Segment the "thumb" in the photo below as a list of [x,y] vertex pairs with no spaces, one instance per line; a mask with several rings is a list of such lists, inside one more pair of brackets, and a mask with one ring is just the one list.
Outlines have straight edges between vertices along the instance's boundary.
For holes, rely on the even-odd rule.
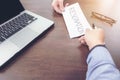
[[63,12],[64,8],[64,5],[62,1],[61,0],[59,6],[60,4],[60,10],[62,10]]

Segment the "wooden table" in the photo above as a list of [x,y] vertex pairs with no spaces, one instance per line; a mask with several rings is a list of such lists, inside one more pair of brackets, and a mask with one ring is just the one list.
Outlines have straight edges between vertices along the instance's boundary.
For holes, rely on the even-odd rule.
[[[21,0],[21,1],[25,8],[42,16],[52,20],[56,23],[55,24],[53,28],[47,32],[47,34],[42,37],[39,38],[27,48],[23,51],[19,53],[21,54],[18,56],[11,62],[7,66],[4,70],[0,71],[0,80],[85,80],[85,77],[87,69],[86,59],[88,54],[88,49],[86,46],[80,45],[78,39],[70,39],[62,16],[54,12],[51,6],[51,4],[52,0]],[[119,43],[120,33],[120,13],[119,6],[120,0],[65,0],[65,3],[68,2],[71,4],[77,2],[79,2],[84,13],[87,19],[90,24],[94,23],[97,27],[100,27],[104,29],[106,34],[106,45],[108,48],[118,68],[120,68],[120,64],[119,60],[120,54],[120,47]],[[112,18],[116,20],[117,22],[111,26],[108,24],[104,22],[91,17],[91,12],[94,11],[103,14]]]

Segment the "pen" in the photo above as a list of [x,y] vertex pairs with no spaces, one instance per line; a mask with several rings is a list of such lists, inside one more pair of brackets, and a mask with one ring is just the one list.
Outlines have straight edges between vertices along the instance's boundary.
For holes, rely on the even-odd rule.
[[92,29],[95,29],[95,25],[93,23],[92,25]]
[[92,29],[96,29],[97,28],[93,22],[92,27]]

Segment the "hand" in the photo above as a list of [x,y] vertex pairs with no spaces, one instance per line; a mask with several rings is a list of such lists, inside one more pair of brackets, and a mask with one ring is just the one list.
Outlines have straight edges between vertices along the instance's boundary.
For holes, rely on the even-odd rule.
[[104,33],[103,29],[97,28],[95,29],[91,29],[93,30],[87,29],[86,30],[85,35],[79,38],[79,41],[83,44],[84,44],[88,45],[89,49],[89,50],[93,48],[94,46],[99,45],[104,45],[105,44],[104,39]]
[[[63,5],[64,0],[53,0],[52,5],[53,8],[56,12],[61,14],[64,10],[64,3]],[[67,6],[69,4],[67,3],[65,6]]]

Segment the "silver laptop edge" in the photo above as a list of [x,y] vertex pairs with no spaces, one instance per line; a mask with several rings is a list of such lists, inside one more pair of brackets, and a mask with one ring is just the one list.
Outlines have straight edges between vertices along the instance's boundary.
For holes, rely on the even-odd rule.
[[54,22],[43,17],[33,13],[27,10],[25,10],[20,14],[25,13],[27,13],[31,15],[36,17],[38,19],[32,23],[15,34],[0,44],[0,67],[4,64],[17,53],[26,46],[32,41],[46,30],[51,26],[55,23]]

